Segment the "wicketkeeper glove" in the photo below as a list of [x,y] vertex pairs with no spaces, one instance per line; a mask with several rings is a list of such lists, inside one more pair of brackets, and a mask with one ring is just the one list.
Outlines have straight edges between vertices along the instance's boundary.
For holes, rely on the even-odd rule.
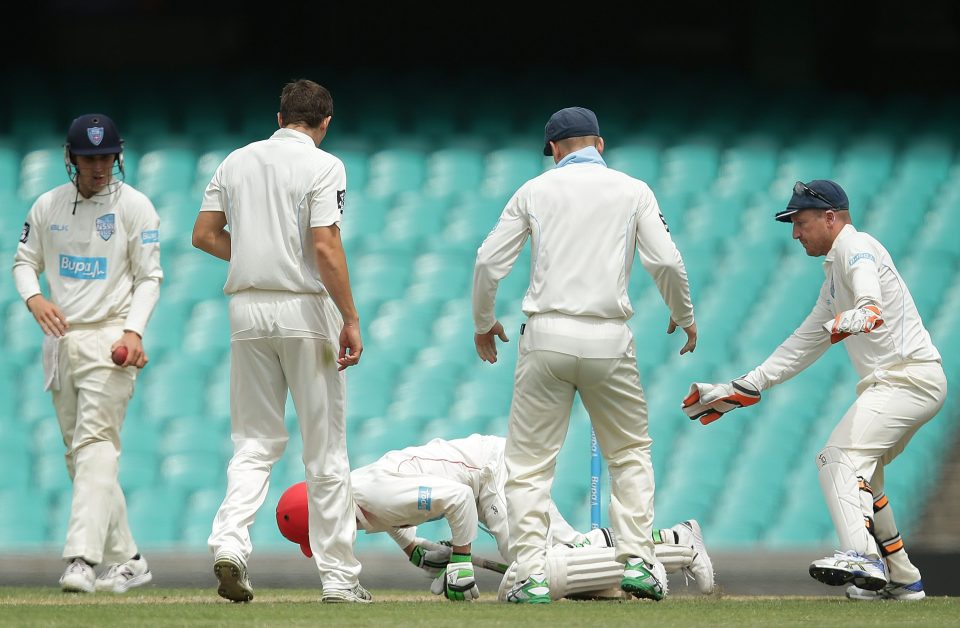
[[695,383],[691,385],[689,393],[682,403],[682,409],[691,420],[699,420],[703,425],[707,425],[731,410],[756,404],[761,398],[760,391],[742,377],[728,383],[716,384]]
[[867,333],[882,325],[883,321],[880,309],[874,305],[868,305],[863,307],[845,311],[839,314],[832,320],[826,321],[822,327],[831,334],[831,343],[834,344],[853,334]]
[[452,550],[450,546],[432,543],[418,537],[415,541],[417,544],[414,548],[409,559],[412,564],[424,570],[433,577],[444,571],[447,565],[450,561]]
[[474,568],[469,554],[452,553],[450,561],[446,567],[446,572],[435,579],[430,590],[435,594],[443,593],[447,599],[457,601],[471,600],[479,598],[479,590],[475,580]]

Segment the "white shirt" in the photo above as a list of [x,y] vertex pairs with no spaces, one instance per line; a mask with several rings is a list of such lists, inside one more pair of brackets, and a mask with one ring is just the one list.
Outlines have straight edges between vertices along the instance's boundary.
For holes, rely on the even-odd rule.
[[578,150],[556,167],[525,183],[509,200],[499,220],[478,250],[473,284],[473,310],[476,333],[487,333],[495,323],[494,305],[498,282],[509,273],[529,235],[531,239],[531,281],[522,303],[522,311],[531,318],[526,327],[534,331],[531,348],[551,349],[584,357],[615,357],[623,355],[633,336],[625,322],[634,314],[627,290],[636,249],[641,262],[656,283],[674,321],[685,328],[695,321],[684,262],[670,235],[654,195],[646,183],[606,167],[595,148]]
[[41,292],[38,275],[45,271],[50,291],[50,300],[61,309],[69,323],[86,324],[122,320],[124,329],[135,331],[142,336],[156,303],[163,275],[160,264],[159,233],[159,218],[150,199],[126,183],[117,185],[112,190],[87,199],[78,194],[74,183],[67,183],[42,194],[29,211],[15,256],[13,272],[17,288],[24,301]]
[[814,308],[799,328],[758,367],[745,377],[761,390],[790,379],[811,364],[830,347],[830,335],[821,325],[844,311],[874,304],[880,308],[884,324],[868,333],[849,336],[842,342],[861,380],[878,371],[911,361],[941,361],[941,357],[924,326],[908,288],[896,268],[887,250],[874,238],[866,233],[857,231],[852,225],[846,225],[837,236],[823,263],[825,278]]
[[507,525],[505,508],[488,508],[486,503],[503,502],[500,494],[504,481],[503,456],[505,441],[502,437],[474,434],[465,438],[450,440],[434,439],[425,444],[388,452],[378,460],[351,472],[351,481],[356,503],[366,514],[360,526],[369,533],[387,531],[402,548],[415,540],[417,525],[443,517],[450,527],[452,544],[459,545],[471,543],[476,537],[478,523],[482,523],[494,533],[503,550],[507,543]]
[[246,289],[289,291],[299,293],[325,293],[316,266],[311,228],[339,225],[346,187],[345,169],[340,159],[316,147],[309,135],[290,129],[279,129],[269,139],[252,143],[231,153],[219,166],[205,191],[200,211],[219,211],[225,213],[231,237],[231,255],[224,292],[229,295]]

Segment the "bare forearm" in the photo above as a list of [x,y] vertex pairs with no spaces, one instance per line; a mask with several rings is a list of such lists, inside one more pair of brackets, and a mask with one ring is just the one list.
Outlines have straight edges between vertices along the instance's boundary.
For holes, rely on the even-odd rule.
[[230,233],[224,229],[217,232],[209,232],[195,233],[193,237],[193,246],[211,255],[229,262],[231,255],[231,240]]

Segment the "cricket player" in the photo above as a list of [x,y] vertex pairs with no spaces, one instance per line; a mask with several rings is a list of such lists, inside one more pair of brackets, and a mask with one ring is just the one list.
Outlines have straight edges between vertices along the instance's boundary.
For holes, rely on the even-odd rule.
[[498,282],[509,273],[528,237],[531,241],[531,281],[521,306],[528,318],[521,328],[505,455],[507,474],[506,488],[511,544],[519,564],[517,583],[506,598],[517,603],[548,603],[551,599],[546,572],[549,491],[555,472],[556,458],[566,436],[574,394],[579,391],[612,477],[610,519],[617,541],[617,560],[624,564],[621,588],[637,597],[659,600],[665,596],[664,568],[656,559],[652,537],[654,485],[646,402],[640,382],[633,336],[627,322],[634,312],[627,291],[636,251],[670,311],[669,333],[682,326],[687,336],[681,355],[695,350],[697,331],[684,262],[671,237],[653,192],[645,182],[608,168],[602,157],[604,143],[594,111],[574,106],[554,113],[545,125],[543,155],[552,156],[556,167],[523,184],[508,202],[498,222],[477,251],[472,296],[476,348],[482,361],[496,362],[496,338],[508,339],[494,312]]
[[[67,470],[73,483],[70,517],[62,557],[69,562],[59,582],[63,591],[90,593],[97,590],[121,593],[151,581],[152,575],[135,542],[128,525],[125,498],[118,481],[121,429],[138,370],[149,361],[141,340],[156,304],[163,275],[160,264],[159,218],[149,198],[123,181],[123,141],[112,119],[98,112],[75,118],[68,129],[64,154],[69,181],[41,195],[30,209],[22,230],[12,270],[18,292],[45,335],[42,351],[46,390],[50,391],[65,445]],[[38,276],[45,272],[50,295],[43,295]],[[112,359],[114,349],[127,354],[117,365]],[[93,567],[104,564],[98,577]]]
[[915,432],[937,413],[945,401],[947,386],[940,356],[924,326],[908,288],[887,250],[874,237],[853,228],[847,195],[836,181],[815,180],[796,183],[786,209],[775,214],[776,221],[793,223],[792,237],[800,242],[809,256],[824,256],[825,279],[812,310],[800,326],[763,363],[732,382],[717,384],[694,383],[682,405],[687,415],[706,425],[731,410],[760,402],[761,392],[796,376],[835,344],[841,341],[860,379],[855,403],[843,415],[816,458],[820,484],[843,551],[811,563],[809,575],[831,586],[848,585],[847,597],[868,600],[886,599],[915,600],[924,598],[921,574],[909,559],[895,521],[888,497],[884,494],[884,467],[905,449]]
[[[512,563],[503,581],[511,587],[516,577],[515,553],[510,547],[507,526],[507,507],[504,495],[505,474],[504,461],[505,438],[497,436],[475,434],[455,440],[434,439],[423,445],[388,452],[376,461],[351,472],[358,526],[368,533],[385,532],[391,536],[413,564],[436,576],[430,590],[451,600],[477,599],[478,595],[471,551],[479,526],[492,535],[503,558]],[[598,528],[583,535],[572,528],[551,499],[548,505],[548,543],[552,546],[548,555],[553,599],[604,591],[619,584],[624,566],[615,560],[615,537],[609,528]],[[694,579],[702,593],[713,592],[714,574],[698,522],[691,520],[653,533],[657,557],[669,572],[682,571]],[[277,508],[278,525],[284,537],[301,545],[304,554],[311,556],[304,485],[296,484],[283,494]],[[450,545],[432,543],[417,536],[417,525],[443,516],[451,530]],[[501,586],[500,599],[504,601],[505,586]]]
[[280,128],[270,137],[234,151],[220,164],[205,191],[193,234],[193,245],[230,263],[224,292],[230,296],[232,437],[235,452],[229,463],[227,492],[214,520],[208,544],[213,554],[219,595],[236,603],[252,600],[254,593],[247,574],[247,561],[253,549],[248,529],[266,496],[272,466],[283,454],[288,438],[284,422],[284,407],[288,389],[296,406],[304,448],[303,459],[310,502],[311,541],[323,586],[323,602],[368,603],[372,596],[358,581],[361,566],[353,552],[356,527],[353,511],[345,428],[345,369],[358,363],[363,346],[339,230],[346,188],[346,174],[342,160],[318,148],[325,137],[332,117],[333,103],[329,90],[310,80],[296,80],[283,87],[277,121]]

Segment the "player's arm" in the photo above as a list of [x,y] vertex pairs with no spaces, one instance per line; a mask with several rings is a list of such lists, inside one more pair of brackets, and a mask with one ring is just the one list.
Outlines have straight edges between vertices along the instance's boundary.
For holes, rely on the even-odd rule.
[[497,223],[478,249],[475,263],[472,294],[472,302],[475,327],[475,345],[478,355],[483,361],[495,363],[497,359],[496,337],[505,342],[509,341],[502,326],[497,320],[495,314],[495,300],[499,283],[512,269],[530,232],[529,214],[523,210],[521,202],[523,187],[508,202]]
[[673,333],[678,326],[682,328],[688,337],[679,354],[695,351],[698,333],[694,318],[694,314],[688,278],[681,254],[672,239],[653,192],[646,187],[641,198],[637,216],[636,246],[641,263],[653,279],[662,298],[670,312],[670,319],[666,333]]
[[193,246],[209,254],[226,261],[231,259],[231,236],[227,230],[226,205],[223,201],[221,175],[223,163],[217,169],[205,190],[198,215],[195,222],[192,237]]
[[231,255],[231,235],[226,229],[227,222],[226,216],[222,211],[210,210],[201,210],[198,214],[193,230],[192,241],[193,246],[215,257],[229,262]]
[[338,369],[342,370],[358,363],[363,349],[359,318],[353,299],[346,258],[341,239],[339,225],[312,228],[318,270],[322,283],[341,314],[344,321],[340,336],[340,350],[338,358]]
[[158,302],[160,286],[163,276],[160,260],[159,236],[160,220],[152,204],[140,208],[135,213],[137,219],[128,229],[127,249],[133,282],[133,290],[130,307],[124,325],[124,334],[110,348],[111,353],[119,346],[127,347],[127,357],[122,366],[135,366],[142,369],[147,363],[148,357],[141,342],[148,322]]
[[26,306],[42,329],[44,334],[59,337],[63,335],[69,326],[67,319],[58,306],[44,297],[40,285],[39,276],[44,270],[43,245],[41,239],[45,224],[42,219],[43,210],[50,197],[45,194],[36,201],[31,209],[23,226],[12,269],[15,285]]
[[[831,343],[839,342],[851,335],[871,332],[883,324],[883,313],[881,309],[881,289],[876,252],[862,245],[852,247],[842,246],[837,264],[841,264],[841,281],[847,282],[854,295],[854,307],[822,322],[823,328],[830,333]],[[858,243],[858,239],[851,239],[854,243]]]

